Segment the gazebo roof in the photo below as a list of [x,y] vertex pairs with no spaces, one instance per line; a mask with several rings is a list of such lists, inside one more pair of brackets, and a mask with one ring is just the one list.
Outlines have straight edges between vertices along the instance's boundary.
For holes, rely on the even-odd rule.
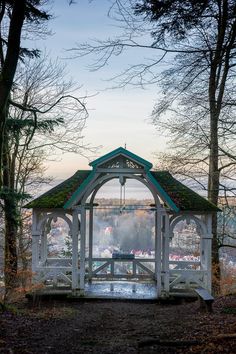
[[[183,211],[188,211],[209,212],[220,211],[217,207],[201,196],[177,180],[167,171],[150,171],[150,173],[154,179],[168,197],[176,207],[176,210]],[[27,204],[24,208],[45,208],[49,209],[60,208],[66,208],[66,205],[76,191],[80,188],[86,187],[87,183],[90,179],[93,170],[78,170],[74,175]]]

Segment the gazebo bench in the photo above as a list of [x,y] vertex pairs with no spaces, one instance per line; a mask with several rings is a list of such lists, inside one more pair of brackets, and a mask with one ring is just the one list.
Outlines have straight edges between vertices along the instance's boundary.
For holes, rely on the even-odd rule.
[[203,309],[204,309],[208,312],[212,312],[212,305],[214,301],[214,297],[205,289],[201,287],[197,287],[199,288],[195,288],[194,290],[198,296],[198,297],[200,301],[200,308]]

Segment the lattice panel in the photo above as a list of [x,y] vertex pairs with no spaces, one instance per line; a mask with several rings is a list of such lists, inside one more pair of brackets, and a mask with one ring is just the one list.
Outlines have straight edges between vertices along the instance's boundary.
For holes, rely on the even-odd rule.
[[121,156],[117,157],[116,157],[99,166],[99,167],[104,168],[110,169],[119,168],[124,168],[137,169],[141,169],[144,167],[139,164],[125,157]]

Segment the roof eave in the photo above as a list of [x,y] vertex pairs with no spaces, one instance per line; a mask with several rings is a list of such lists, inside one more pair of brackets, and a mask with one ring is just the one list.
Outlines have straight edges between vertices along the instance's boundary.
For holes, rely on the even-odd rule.
[[159,195],[163,200],[169,207],[172,210],[177,213],[180,210],[173,201],[170,197],[161,186],[158,182],[153,176],[150,171],[147,171],[147,176],[152,184],[156,187],[157,190]]
[[85,180],[82,183],[76,190],[63,206],[63,209],[71,209],[79,200],[79,198],[85,188],[90,182],[94,177],[95,176],[95,172],[96,171],[92,170]]

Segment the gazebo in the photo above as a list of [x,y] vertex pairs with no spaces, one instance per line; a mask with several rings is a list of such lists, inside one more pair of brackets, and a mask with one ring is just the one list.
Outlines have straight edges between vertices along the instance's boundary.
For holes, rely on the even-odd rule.
[[[90,163],[91,169],[85,170],[78,170],[74,175],[29,203],[24,207],[33,209],[32,224],[32,269],[35,282],[52,282],[55,288],[62,281],[72,294],[86,296],[86,284],[97,279],[113,281],[119,279],[130,281],[142,279],[144,276],[155,283],[157,297],[167,296],[177,288],[186,289],[201,286],[211,293],[211,249],[212,235],[211,228],[212,214],[219,210],[216,206],[177,180],[167,171],[154,171],[150,162],[123,148],[120,147]],[[154,203],[150,206],[154,214],[155,220],[154,229],[155,249],[154,256],[147,259],[124,253],[115,253],[110,257],[94,257],[93,252],[94,209],[97,205],[93,202],[100,188],[112,179],[118,179],[122,187],[128,179],[134,179],[145,185],[152,195]],[[183,220],[187,222],[194,221],[199,237],[200,247],[199,258],[194,260],[171,260],[169,256],[169,246],[176,225]],[[47,231],[52,221],[61,218],[68,224],[69,232],[72,242],[72,256],[65,258],[48,258],[48,248]],[[115,270],[118,262],[128,262],[132,271],[127,274],[118,274]]]

